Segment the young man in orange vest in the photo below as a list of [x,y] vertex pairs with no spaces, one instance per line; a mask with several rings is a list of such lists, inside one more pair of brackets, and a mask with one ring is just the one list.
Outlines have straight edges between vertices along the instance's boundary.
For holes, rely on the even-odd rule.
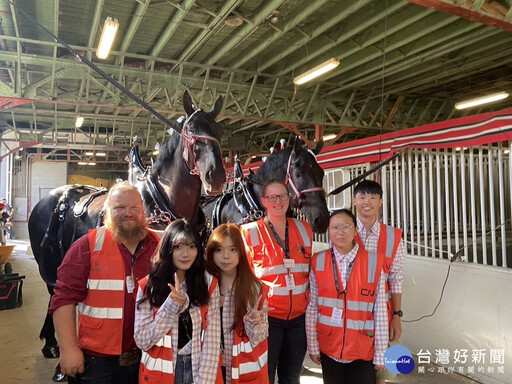
[[[357,208],[357,222],[358,236],[356,239],[368,252],[377,252],[386,256],[384,262],[383,273],[386,277],[386,291],[390,294],[391,298],[388,302],[388,309],[390,321],[389,332],[390,341],[398,341],[402,333],[401,318],[403,314],[401,307],[401,300],[402,298],[401,287],[403,279],[403,265],[405,257],[405,249],[401,240],[402,231],[396,228],[381,223],[378,219],[379,212],[383,203],[382,197],[383,193],[382,187],[377,182],[369,180],[363,180],[354,189],[353,205]],[[380,384],[386,382],[377,376],[377,383]]]
[[[110,190],[106,203],[106,215],[105,226],[90,231],[71,246],[58,270],[58,278],[50,308],[60,346],[60,357],[61,373],[71,376],[69,382],[94,383],[137,383],[140,354],[133,338],[134,326],[135,297],[133,292],[137,281],[149,273],[151,258],[158,244],[158,235],[145,228],[145,214],[141,196],[136,188],[125,182],[116,185]],[[78,309],[78,331],[76,327],[76,309]]]

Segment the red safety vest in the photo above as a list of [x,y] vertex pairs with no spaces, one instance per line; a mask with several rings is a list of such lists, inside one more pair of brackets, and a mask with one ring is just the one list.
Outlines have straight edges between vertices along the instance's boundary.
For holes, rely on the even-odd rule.
[[[245,332],[243,324],[239,324],[237,328],[233,330],[232,370],[232,375],[231,384],[251,383],[252,384],[269,384],[267,361],[268,361],[268,342],[266,338],[256,345],[253,346]],[[261,294],[264,299],[268,296],[268,286],[262,283],[261,290]],[[263,298],[258,308],[261,309],[264,303]]]
[[[385,256],[383,259],[383,272],[385,279],[386,294],[388,298],[387,304],[388,310],[388,316],[389,322],[391,322],[393,309],[393,305],[388,280],[389,272],[393,262],[402,237],[402,230],[382,223],[380,223],[380,230],[378,242],[377,253],[379,255]],[[356,234],[355,239],[359,246],[365,248],[362,240],[358,234]]]
[[[248,257],[253,266],[256,276],[267,283],[271,287],[269,293],[269,307],[273,307],[272,317],[283,319],[292,319],[304,314],[309,300],[309,264],[312,251],[312,231],[309,225],[304,221],[288,218],[289,238],[289,255],[294,264],[289,268],[285,266],[286,260],[285,253],[274,238],[268,225],[262,219],[242,226],[241,229],[246,245]],[[291,290],[287,287],[286,279],[288,275],[292,275],[295,287]]]
[[[87,284],[88,291],[85,299],[77,305],[78,313],[78,344],[80,348],[108,355],[120,355],[122,351],[124,302],[126,273],[124,261],[117,242],[112,237],[111,233],[104,227],[89,230],[88,236],[90,252],[90,269]],[[148,229],[149,235],[153,235],[158,241],[158,236]]]
[[[173,360],[172,339],[172,331],[170,331],[165,335],[153,346],[146,351],[142,351],[139,373],[139,383],[174,383],[174,369],[175,365]],[[200,306],[201,316],[201,334],[206,330],[208,305]],[[209,296],[211,296],[218,284],[218,280],[214,277],[208,274],[207,277],[209,289]],[[143,292],[147,284],[147,276],[138,282]],[[222,375],[220,372],[215,383],[219,384],[219,376],[222,381]],[[154,317],[160,308],[153,308]]]
[[[382,257],[378,257],[375,252],[366,252],[361,246],[354,260],[351,272],[344,293],[338,294],[344,290],[337,264],[333,264],[333,255],[331,249],[315,254],[313,258],[312,267],[318,286],[318,316],[316,326],[319,348],[323,353],[338,359],[354,361],[359,359],[369,361],[373,359],[374,351],[374,336],[375,330],[373,310],[376,298],[378,284],[382,269]],[[337,292],[334,275],[334,267],[338,276],[338,290]],[[341,318],[332,315],[336,311],[341,314]]]

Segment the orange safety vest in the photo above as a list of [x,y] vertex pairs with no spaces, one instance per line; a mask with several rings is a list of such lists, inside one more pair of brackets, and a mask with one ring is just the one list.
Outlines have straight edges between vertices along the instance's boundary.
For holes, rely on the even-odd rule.
[[[248,257],[253,266],[255,275],[270,286],[268,307],[273,307],[272,317],[289,320],[305,314],[309,298],[309,263],[312,252],[312,230],[306,222],[296,219],[288,218],[289,242],[289,255],[295,264],[288,268],[285,264],[285,253],[273,236],[269,227],[263,219],[243,225],[241,229],[247,248]],[[288,289],[286,279],[289,274],[293,276],[294,286],[293,290]]]
[[[232,375],[231,384],[251,383],[252,384],[269,384],[267,361],[268,363],[268,340],[266,338],[256,345],[253,346],[246,333],[242,323],[233,331],[232,369]],[[261,288],[261,294],[264,299],[268,296],[268,286],[262,283]],[[263,298],[258,308],[260,310],[265,302]]]
[[[139,373],[139,383],[174,383],[174,370],[175,364],[173,360],[172,339],[172,331],[170,331],[165,335],[153,346],[146,351],[142,351]],[[200,307],[201,317],[201,335],[206,330],[207,320],[208,305],[204,305]],[[218,280],[214,277],[208,274],[207,278],[209,289],[209,296],[211,296],[218,284]],[[147,284],[148,277],[146,277],[139,281],[140,288],[144,291]],[[219,376],[222,381],[222,373],[219,374],[216,383],[219,383]],[[155,316],[159,308],[152,308]]]
[[[89,230],[88,236],[90,252],[90,269],[87,284],[88,291],[86,298],[77,306],[78,312],[78,344],[80,348],[108,355],[120,355],[122,351],[124,302],[126,273],[124,261],[117,242],[113,238],[110,232],[104,227]],[[148,229],[148,235],[153,235],[158,241],[158,236],[152,231]]]
[[[383,272],[385,279],[386,294],[388,298],[387,304],[389,321],[390,323],[392,318],[393,306],[388,279],[389,272],[393,262],[402,237],[402,230],[382,223],[380,223],[380,230],[377,249],[377,255],[385,255],[383,262]],[[359,246],[364,248],[364,245],[359,235],[356,233],[355,240],[359,245]]]
[[[323,353],[338,359],[353,361],[360,360],[369,361],[373,359],[374,351],[374,338],[375,328],[373,311],[376,298],[378,284],[382,269],[382,257],[378,257],[376,252],[367,252],[361,246],[354,260],[348,283],[344,291],[337,263],[333,264],[333,253],[331,249],[315,254],[313,258],[312,267],[318,286],[318,314],[316,326],[319,348]],[[335,268],[338,278],[338,292],[336,287],[334,274]],[[341,312],[341,318],[332,315],[338,308]]]

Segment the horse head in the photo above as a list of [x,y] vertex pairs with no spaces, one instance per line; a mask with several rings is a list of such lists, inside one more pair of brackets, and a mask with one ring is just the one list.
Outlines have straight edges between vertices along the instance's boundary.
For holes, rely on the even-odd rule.
[[324,143],[321,139],[311,150],[304,146],[304,142],[297,137],[289,156],[288,161],[285,182],[293,195],[292,206],[297,208],[305,215],[306,219],[315,233],[324,233],[327,229],[329,222],[329,213],[327,206],[323,184],[324,172],[316,160],[316,155],[320,153]]
[[[282,180],[287,186],[293,197],[290,206],[299,209],[303,214],[315,233],[324,233],[327,229],[329,221],[329,213],[325,197],[325,192],[323,188],[323,182],[324,172],[316,160],[316,156],[321,150],[323,146],[323,140],[319,141],[314,148],[308,149],[300,138],[296,138],[294,145],[272,153],[254,176],[252,177],[257,183],[262,184],[268,179],[275,178]],[[260,188],[255,188],[256,196],[261,199],[261,193]]]
[[222,129],[215,119],[221,111],[223,103],[222,95],[219,97],[210,112],[205,112],[201,109],[195,109],[189,94],[186,91],[183,98],[183,103],[186,114],[181,134],[183,138],[183,159],[187,164],[192,174],[197,174],[200,178],[205,190],[208,195],[217,195],[221,193],[226,179],[223,163],[221,146],[220,142],[222,134]]

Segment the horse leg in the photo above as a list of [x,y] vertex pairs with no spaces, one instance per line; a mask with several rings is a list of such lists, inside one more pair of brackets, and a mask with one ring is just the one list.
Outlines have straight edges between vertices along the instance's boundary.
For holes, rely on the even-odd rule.
[[42,350],[43,356],[46,358],[58,358],[60,354],[58,344],[55,335],[55,330],[52,317],[47,313],[44,324],[42,328],[39,336],[41,340],[45,338],[45,344]]
[[[53,319],[47,312],[44,324],[40,332],[39,339],[45,339],[45,344],[42,350],[43,356],[46,358],[59,358],[60,354],[58,343],[55,336],[55,330],[54,326]],[[54,295],[53,286],[47,285],[48,292],[50,293],[50,299],[48,305],[49,308],[51,297]]]

